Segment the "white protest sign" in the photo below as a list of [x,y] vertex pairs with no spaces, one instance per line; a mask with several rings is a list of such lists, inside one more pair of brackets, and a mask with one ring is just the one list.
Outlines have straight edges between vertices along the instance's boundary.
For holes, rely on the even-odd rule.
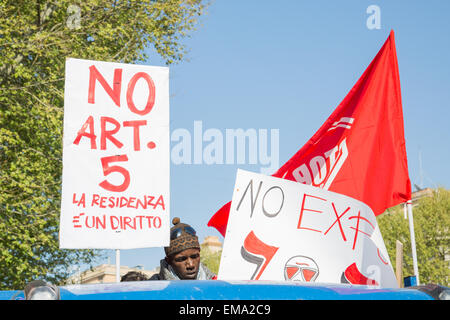
[[372,210],[365,204],[352,198],[308,185],[242,170],[238,170],[221,260],[218,276],[219,280],[279,280],[330,283],[346,283],[370,285],[384,287],[398,287],[382,237]]
[[87,248],[126,249],[169,245],[170,213],[169,176],[170,172],[169,101],[169,69],[165,67],[158,67],[73,59],[66,59],[64,118],[62,195],[60,225],[60,248]]

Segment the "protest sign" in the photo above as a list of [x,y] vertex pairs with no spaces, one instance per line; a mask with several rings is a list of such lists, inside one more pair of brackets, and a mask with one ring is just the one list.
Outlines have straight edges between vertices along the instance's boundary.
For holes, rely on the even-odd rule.
[[218,276],[219,280],[280,280],[329,283],[346,283],[370,285],[385,287],[398,287],[390,260],[373,212],[370,207],[355,199],[315,187],[283,179],[257,174],[242,170],[238,170]]
[[169,244],[170,212],[169,176],[170,172],[169,151],[170,146],[169,133],[169,71],[167,67],[158,67],[104,62],[76,59],[66,59],[64,118],[62,195],[60,225],[60,248],[87,248],[126,249],[156,246],[165,246]]

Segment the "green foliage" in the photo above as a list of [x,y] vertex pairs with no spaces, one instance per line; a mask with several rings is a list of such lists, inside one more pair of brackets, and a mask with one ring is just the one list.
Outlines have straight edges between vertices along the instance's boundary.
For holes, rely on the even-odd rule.
[[221,255],[222,251],[214,252],[206,248],[202,248],[201,251],[201,262],[208,267],[208,269],[217,275],[219,270]]
[[151,59],[145,49],[151,47],[169,64],[181,61],[187,51],[181,42],[194,27],[205,8],[202,0],[126,1],[95,0],[83,1],[48,1],[0,0],[0,274],[0,289],[20,289],[31,279],[44,278],[56,284],[68,276],[67,267],[75,263],[91,263],[99,252],[89,250],[58,250],[58,240],[62,163],[62,133],[64,94],[64,69],[66,57],[128,63],[137,63]]
[[[413,206],[413,215],[420,284],[432,283],[449,286],[450,270],[449,261],[445,261],[445,256],[450,254],[449,250],[450,246],[450,191],[442,188],[433,191],[432,196],[423,198],[419,200],[417,206]],[[378,216],[377,220],[387,248],[392,264],[395,265],[396,239],[403,243],[403,251],[404,257],[403,272],[404,276],[413,275],[414,273],[408,220],[404,218],[403,207],[396,207],[382,215]]]

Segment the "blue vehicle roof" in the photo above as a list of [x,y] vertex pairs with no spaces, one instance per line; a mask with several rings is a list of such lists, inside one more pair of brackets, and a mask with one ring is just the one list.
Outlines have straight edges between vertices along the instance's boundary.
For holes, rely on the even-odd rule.
[[[113,283],[93,284],[59,286],[61,300],[434,300],[431,296],[417,289],[398,288],[381,288],[370,286],[357,285],[291,282],[261,281],[231,281],[211,280],[169,281],[159,280],[161,281],[144,281]],[[25,298],[22,290],[14,291],[0,291],[0,300],[18,300]]]

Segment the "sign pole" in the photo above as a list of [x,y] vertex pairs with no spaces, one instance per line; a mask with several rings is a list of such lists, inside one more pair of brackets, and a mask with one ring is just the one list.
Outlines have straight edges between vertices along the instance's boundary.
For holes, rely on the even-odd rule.
[[114,250],[116,251],[116,281],[117,283],[120,282],[120,250],[118,249]]
[[411,241],[411,245],[413,262],[414,273],[416,277],[417,285],[419,285],[420,284],[419,279],[419,275],[417,259],[416,246],[414,228],[413,216],[412,209],[412,202],[413,201],[409,200],[407,201],[408,215],[409,225]]
[[396,275],[399,287],[402,288],[403,286],[403,274],[402,270],[403,262],[403,243],[398,240],[396,240]]

